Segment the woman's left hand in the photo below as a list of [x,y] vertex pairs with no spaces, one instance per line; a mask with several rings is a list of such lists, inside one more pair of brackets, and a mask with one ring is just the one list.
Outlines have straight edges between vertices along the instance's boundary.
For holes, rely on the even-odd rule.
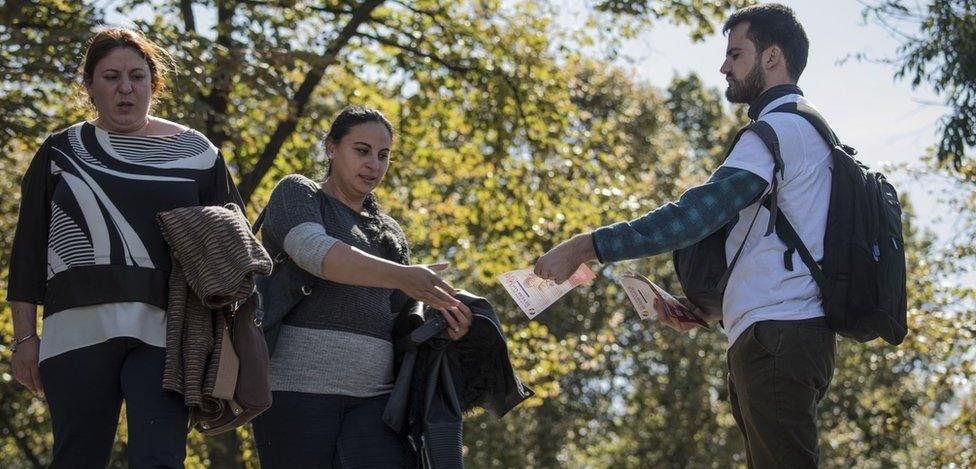
[[470,328],[473,317],[471,310],[463,303],[459,303],[459,306],[453,307],[446,311],[441,310],[441,314],[445,316],[451,315],[457,324],[456,328],[448,325],[447,329],[448,334],[452,341],[457,341],[466,335]]

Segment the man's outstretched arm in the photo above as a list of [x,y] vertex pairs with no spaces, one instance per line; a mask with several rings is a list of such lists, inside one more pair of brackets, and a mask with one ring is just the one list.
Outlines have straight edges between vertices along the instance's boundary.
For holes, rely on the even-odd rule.
[[556,246],[538,260],[535,269],[536,275],[562,283],[583,263],[595,259],[603,263],[645,257],[686,247],[700,241],[726,224],[743,209],[760,198],[769,184],[761,177],[743,169],[720,167],[706,183],[688,190],[676,202],[667,204],[631,221],[617,223],[598,229],[591,233],[578,235]]

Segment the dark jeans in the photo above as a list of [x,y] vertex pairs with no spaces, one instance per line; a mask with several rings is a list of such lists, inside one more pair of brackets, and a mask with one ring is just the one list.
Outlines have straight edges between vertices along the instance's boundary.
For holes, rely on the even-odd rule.
[[404,448],[399,438],[381,419],[389,395],[366,398],[344,396],[274,391],[272,408],[255,418],[253,426],[262,469],[301,468],[401,468],[404,455]]
[[48,358],[40,364],[41,377],[51,416],[54,439],[52,468],[104,468],[109,460],[119,420],[121,403],[125,400],[128,431],[127,457],[130,468],[182,468],[185,457],[188,412],[181,395],[163,390],[161,386],[165,355],[164,348],[148,345],[137,339],[120,337]]
[[825,394],[832,378],[835,364],[835,335],[828,327],[824,318],[794,321],[763,321],[752,325],[738,338],[728,352],[729,384],[731,407],[735,420],[745,439],[748,467],[753,468],[816,468],[819,461],[819,452],[816,415],[818,404]]

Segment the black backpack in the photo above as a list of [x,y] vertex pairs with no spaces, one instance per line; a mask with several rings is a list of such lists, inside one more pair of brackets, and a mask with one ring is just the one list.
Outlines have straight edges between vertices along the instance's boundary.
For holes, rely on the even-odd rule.
[[[771,213],[765,236],[775,232],[785,245],[784,264],[787,270],[793,271],[793,254],[797,252],[819,286],[828,325],[840,335],[864,342],[880,337],[894,346],[900,344],[907,333],[906,269],[900,206],[896,192],[881,173],[872,171],[852,157],[857,153],[854,149],[841,143],[823,118],[811,107],[798,103],[787,103],[770,111],[800,115],[811,124],[832,149],[832,170],[831,193],[824,242],[824,258],[818,263],[800,239],[790,222],[777,206],[778,175],[782,176],[783,166],[776,134],[768,123],[757,121],[739,131],[729,151],[747,129],[757,133],[774,156],[774,178],[771,189],[761,202]],[[735,220],[697,244],[674,252],[674,265],[682,287],[689,300],[710,313],[721,313],[722,300],[727,282],[744,245],[740,245],[730,264],[725,262],[725,241],[734,224]]]

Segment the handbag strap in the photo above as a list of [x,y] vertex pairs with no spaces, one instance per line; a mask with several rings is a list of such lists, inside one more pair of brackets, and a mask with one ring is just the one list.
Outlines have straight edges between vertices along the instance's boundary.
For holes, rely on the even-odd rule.
[[256,235],[259,233],[260,229],[264,222],[266,216],[267,208],[268,207],[264,207],[259,214],[257,218],[251,228],[252,234]]
[[441,332],[447,327],[447,322],[442,316],[436,315],[427,320],[421,325],[417,327],[410,333],[396,341],[396,348],[399,350],[410,350],[415,348],[434,337]]
[[[266,218],[267,212],[267,206],[265,206],[258,215],[254,223],[251,228],[253,234],[257,235],[264,223]],[[319,207],[322,211],[327,200],[324,195],[321,191],[317,191],[316,195],[319,202]]]

